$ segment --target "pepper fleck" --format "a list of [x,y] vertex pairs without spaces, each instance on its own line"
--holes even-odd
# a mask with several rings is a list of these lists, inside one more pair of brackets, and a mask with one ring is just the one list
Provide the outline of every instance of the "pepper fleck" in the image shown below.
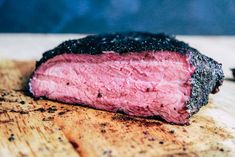
[[99,92],[97,96],[99,98],[103,97],[101,96],[103,95]]

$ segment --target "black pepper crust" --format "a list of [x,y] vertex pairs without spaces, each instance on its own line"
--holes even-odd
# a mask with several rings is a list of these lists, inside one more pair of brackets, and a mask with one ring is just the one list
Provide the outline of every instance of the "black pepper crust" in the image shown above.
[[191,80],[192,90],[189,102],[186,103],[187,110],[191,115],[199,110],[201,106],[202,106],[208,103],[208,95],[211,93],[215,93],[218,91],[218,87],[223,83],[224,75],[222,69],[222,65],[210,58],[200,53],[195,49],[191,47],[187,44],[174,38],[174,37],[162,33],[158,34],[155,34],[143,32],[126,32],[122,33],[105,34],[97,35],[91,35],[81,39],[71,40],[66,41],[61,44],[55,48],[44,53],[42,59],[36,63],[36,69],[43,63],[57,55],[66,53],[81,54],[89,54],[93,55],[102,54],[103,51],[113,51],[117,53],[122,54],[130,52],[134,52],[139,53],[145,51],[170,51],[179,53],[188,57],[190,62],[196,69],[192,76]]

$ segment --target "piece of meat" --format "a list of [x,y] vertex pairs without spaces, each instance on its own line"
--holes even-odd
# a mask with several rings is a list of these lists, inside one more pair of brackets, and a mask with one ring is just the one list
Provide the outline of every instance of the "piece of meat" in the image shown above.
[[218,87],[222,84],[224,76],[221,65],[212,59],[203,55],[183,42],[177,40],[173,37],[162,34],[155,34],[139,32],[124,33],[97,35],[92,35],[82,39],[66,41],[57,47],[44,53],[42,58],[36,65],[36,69],[29,82],[29,89],[32,95],[37,98],[43,97],[67,103],[80,104],[99,109],[115,112],[120,111],[130,115],[145,117],[154,116],[159,116],[169,122],[180,124],[184,124],[188,123],[188,118],[199,110],[201,106],[207,104],[209,93],[217,93]]

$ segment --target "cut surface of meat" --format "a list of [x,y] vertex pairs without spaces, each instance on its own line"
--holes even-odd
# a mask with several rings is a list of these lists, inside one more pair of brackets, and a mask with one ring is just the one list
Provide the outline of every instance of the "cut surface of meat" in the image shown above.
[[[130,115],[144,117],[159,116],[169,122],[180,124],[184,124],[188,123],[188,119],[192,114],[197,112],[201,106],[207,103],[209,93],[214,93],[218,91],[218,86],[222,84],[223,74],[220,64],[209,58],[201,54],[196,50],[191,48],[186,44],[178,41],[174,38],[161,34],[156,34],[133,32],[135,33],[128,33],[88,36],[87,38],[65,42],[54,49],[45,53],[42,59],[37,63],[37,67],[30,80],[29,85],[29,90],[35,98],[45,97],[50,99],[73,104],[81,104],[95,108],[115,112],[120,111]],[[141,46],[142,42],[146,44]]]
[[190,79],[194,69],[188,62],[186,57],[174,52],[144,52],[137,54],[129,53],[125,55],[121,55],[114,53],[108,53],[94,56],[90,55],[80,55],[72,54],[58,55],[41,66],[35,73],[36,78],[32,80],[32,90],[34,95],[39,97],[43,96],[69,103],[84,103],[88,105],[99,109],[103,109],[111,111],[122,111],[128,114],[138,116],[149,116],[160,115],[167,120],[173,122],[182,116],[182,120],[189,116],[186,111],[184,117],[180,112],[184,111],[185,103],[189,100],[191,91]]

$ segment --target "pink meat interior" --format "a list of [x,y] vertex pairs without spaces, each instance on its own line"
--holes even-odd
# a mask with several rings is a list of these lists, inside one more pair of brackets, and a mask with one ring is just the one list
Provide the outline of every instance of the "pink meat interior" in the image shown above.
[[50,99],[64,102],[77,104],[81,103],[96,108],[115,112],[122,111],[130,115],[139,116],[160,116],[169,122],[184,123],[188,121],[189,114],[187,111],[186,105],[189,100],[191,93],[191,83],[190,78],[195,69],[188,61],[187,57],[175,52],[150,52],[119,54],[109,51],[99,55],[79,54],[64,54],[56,56],[42,64],[36,71],[31,81],[31,90],[35,97],[39,97],[44,96]]

